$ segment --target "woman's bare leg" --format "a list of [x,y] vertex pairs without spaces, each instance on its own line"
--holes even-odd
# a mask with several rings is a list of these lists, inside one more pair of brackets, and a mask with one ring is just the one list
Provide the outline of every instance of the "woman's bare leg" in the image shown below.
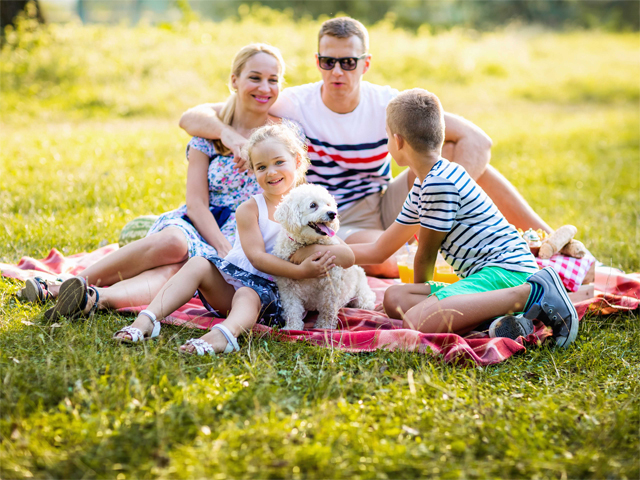
[[[257,321],[261,310],[261,303],[260,298],[256,292],[252,289],[247,287],[242,287],[236,291],[233,297],[231,308],[227,317],[221,324],[227,327],[236,338],[242,334],[251,330]],[[219,329],[214,329],[201,337],[201,339],[211,344],[216,353],[223,352],[229,342]],[[206,300],[213,306],[209,299],[213,300],[220,296],[214,291],[206,291],[201,288],[201,293],[204,295]],[[192,345],[183,345],[179,348],[186,352],[192,353],[196,348]]]
[[[198,289],[204,289],[209,292],[217,292],[210,305],[218,311],[225,313],[231,308],[231,301],[235,291],[233,287],[226,283],[215,266],[203,257],[193,257],[167,282],[153,299],[146,309],[152,312],[159,321],[169,315],[190,300]],[[131,326],[140,329],[145,335],[151,333],[153,325],[150,319],[144,315],[139,315]],[[118,335],[123,337],[131,335],[123,332]]]
[[176,264],[160,266],[143,272],[136,276],[117,283],[113,286],[108,288],[96,288],[100,296],[99,304],[98,308],[105,309],[117,309],[150,304],[154,298],[160,291],[165,284],[180,270],[184,263],[176,263]]
[[403,315],[403,327],[418,330],[424,333],[431,333],[454,332],[460,334],[470,331],[482,322],[498,316],[523,310],[528,298],[531,288],[527,282],[520,286],[492,291],[465,295],[458,295],[439,300],[434,296],[429,297],[411,308]]
[[79,275],[86,278],[90,285],[113,285],[120,281],[131,278],[143,272],[160,266],[180,263],[188,260],[188,245],[185,235],[177,227],[169,227],[161,231],[139,240],[133,242],[113,252],[94,264],[82,271]]

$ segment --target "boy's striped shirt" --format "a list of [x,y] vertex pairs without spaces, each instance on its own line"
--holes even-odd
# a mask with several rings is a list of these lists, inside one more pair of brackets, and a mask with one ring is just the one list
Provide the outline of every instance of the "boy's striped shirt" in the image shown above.
[[442,254],[459,276],[463,278],[477,272],[484,267],[493,266],[507,270],[528,273],[536,272],[538,267],[524,240],[520,237],[514,227],[508,223],[491,200],[461,166],[441,158],[432,168],[422,183],[417,178],[404,204],[403,208],[396,221],[402,224],[412,225],[419,224],[424,228],[444,232],[448,232],[441,247]]
[[355,110],[346,114],[338,114],[327,108],[322,101],[321,94],[322,82],[287,88],[280,95],[270,113],[299,122],[305,131],[311,164],[307,176],[308,182],[325,186],[336,199],[339,209],[342,210],[368,195],[377,194],[385,190],[390,180],[390,157],[388,153],[385,125],[387,104],[398,94],[398,90],[361,81],[360,101]]

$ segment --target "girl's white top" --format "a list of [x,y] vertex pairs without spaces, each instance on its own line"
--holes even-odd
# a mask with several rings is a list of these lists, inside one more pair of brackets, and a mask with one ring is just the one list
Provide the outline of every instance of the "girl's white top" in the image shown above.
[[[281,229],[280,224],[269,219],[266,202],[262,194],[252,195],[258,206],[259,212],[258,220],[260,229],[264,242],[266,253],[272,254],[278,234]],[[274,280],[271,276],[256,269],[251,263],[244,252],[241,244],[239,235],[236,235],[234,244],[230,252],[225,258],[225,260],[248,272],[270,280]]]

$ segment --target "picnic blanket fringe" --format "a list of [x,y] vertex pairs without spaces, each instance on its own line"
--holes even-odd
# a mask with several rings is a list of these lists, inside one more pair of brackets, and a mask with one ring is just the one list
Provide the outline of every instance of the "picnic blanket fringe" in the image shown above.
[[[513,355],[526,351],[526,347],[541,345],[551,334],[539,321],[532,335],[517,341],[501,338],[489,338],[486,332],[472,332],[464,337],[454,334],[426,334],[403,328],[401,320],[394,320],[379,312],[347,308],[340,311],[338,329],[332,331],[312,329],[317,314],[308,314],[304,331],[289,331],[273,329],[262,325],[256,325],[253,330],[254,334],[270,336],[280,341],[293,342],[303,341],[328,348],[334,348],[350,352],[367,352],[383,349],[391,351],[398,350],[426,354],[445,362],[484,366],[501,362]],[[595,286],[596,295],[575,305],[581,320],[587,312],[597,315],[608,315],[613,313],[638,309],[640,302],[640,274],[629,274],[607,267],[597,267]],[[91,252],[65,256],[54,247],[45,259],[40,260],[24,256],[17,265],[0,263],[0,270],[3,276],[24,280],[35,275],[54,280],[61,273],[76,274],[118,248],[116,243]],[[205,330],[222,321],[206,310],[199,299],[195,298],[163,320],[164,323]],[[381,302],[386,289],[398,280],[385,280],[369,277],[369,284],[376,294],[377,302]],[[134,313],[144,309],[146,304],[119,310]]]

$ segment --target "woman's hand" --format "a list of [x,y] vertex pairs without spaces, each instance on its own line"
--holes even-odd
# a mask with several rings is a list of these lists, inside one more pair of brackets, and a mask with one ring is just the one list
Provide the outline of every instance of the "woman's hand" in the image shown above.
[[248,161],[242,157],[242,149],[248,140],[231,128],[224,128],[221,133],[220,139],[225,146],[231,150],[234,156],[234,162],[236,163],[236,167],[240,172],[247,170],[249,166]]
[[223,236],[221,236],[220,240],[211,245],[216,249],[219,257],[223,258],[227,256],[227,255],[230,251],[232,247],[231,243]]
[[336,258],[328,251],[326,252],[317,252],[304,259],[299,266],[300,275],[300,279],[309,278],[316,278],[327,274],[329,270],[335,266],[332,262]]

